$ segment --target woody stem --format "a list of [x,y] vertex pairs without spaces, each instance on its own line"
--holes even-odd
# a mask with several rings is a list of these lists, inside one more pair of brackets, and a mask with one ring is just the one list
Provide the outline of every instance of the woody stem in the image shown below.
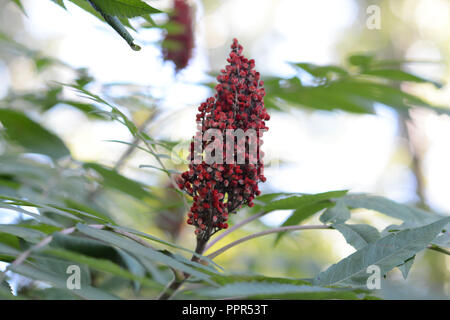
[[[175,273],[175,278],[170,282],[157,299],[160,300],[169,300],[186,280],[190,277],[190,274],[184,273],[180,276]],[[200,262],[200,258],[197,256],[202,254],[204,250],[208,240],[203,239],[203,237],[197,237],[197,243],[195,251],[196,254],[192,255],[191,261],[196,262]]]

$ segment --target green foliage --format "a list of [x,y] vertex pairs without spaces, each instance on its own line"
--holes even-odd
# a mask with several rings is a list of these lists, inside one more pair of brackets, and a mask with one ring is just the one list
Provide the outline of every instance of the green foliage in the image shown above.
[[4,128],[4,132],[7,136],[7,138],[12,140],[30,152],[41,153],[49,156],[55,160],[59,159],[63,157],[70,156],[70,152],[60,138],[43,127],[38,123],[32,120],[22,113],[17,111],[5,109],[0,109],[0,121]]
[[[374,113],[374,103],[379,103],[393,108],[402,112],[412,107],[422,107],[431,109],[437,112],[449,114],[448,108],[432,105],[422,99],[403,90],[396,84],[403,82],[429,83],[441,88],[441,83],[420,77],[399,69],[394,69],[388,66],[388,61],[377,61],[374,56],[355,55],[348,58],[349,62],[355,70],[334,66],[320,66],[308,63],[292,63],[291,65],[299,71],[298,75],[289,79],[270,78],[264,82],[267,89],[268,106],[277,109],[288,107],[304,107],[317,110],[341,110],[354,113]],[[313,78],[305,84],[302,82],[304,72]]]
[[[149,14],[159,13],[163,12],[140,0],[69,0],[82,9],[88,12],[111,26],[129,45],[134,50],[138,52],[141,48],[134,43],[134,39],[125,27],[135,30],[129,22],[129,18],[142,17],[149,21],[153,21]],[[65,9],[66,9],[63,0],[51,0]]]
[[[254,273],[236,275],[185,244],[178,243],[157,227],[158,215],[169,220],[179,231],[180,225],[176,217],[181,216],[183,224],[189,200],[170,184],[182,169],[167,161],[176,142],[155,139],[137,124],[135,110],[118,104],[122,101],[91,90],[94,80],[84,69],[74,69],[62,62],[29,49],[0,33],[0,42],[12,53],[26,56],[34,62],[38,73],[52,66],[67,68],[75,77],[70,84],[53,83],[31,92],[9,92],[0,103],[0,133],[4,147],[0,156],[0,214],[12,217],[10,224],[0,224],[0,261],[7,263],[8,271],[51,286],[45,289],[37,286],[12,296],[7,273],[0,273],[0,297],[8,299],[26,298],[101,299],[156,298],[169,282],[189,274],[182,291],[176,293],[175,298],[334,299],[373,299],[373,292],[363,289],[368,276],[366,267],[377,264],[384,275],[397,266],[407,278],[418,252],[428,248],[447,255],[450,245],[449,218],[378,196],[363,194],[350,194],[346,189],[315,194],[285,193],[263,194],[255,200],[255,207],[247,210],[252,214],[264,214],[278,210],[292,210],[291,214],[277,231],[276,244],[293,227],[304,224],[316,217],[323,224],[316,226],[326,232],[339,232],[356,251],[319,274],[312,280],[271,277]],[[439,88],[441,84],[404,71],[387,61],[380,61],[370,55],[352,55],[348,60],[349,66],[320,66],[308,63],[292,63],[299,75],[290,79],[271,78],[266,80],[267,106],[284,113],[286,107],[305,107],[315,110],[340,110],[356,113],[374,113],[374,104],[380,103],[401,111],[418,106],[445,113],[449,110],[431,105],[422,99],[403,90],[398,84],[404,82],[432,84]],[[127,176],[118,165],[108,165],[92,161],[86,162],[74,159],[62,139],[41,124],[40,116],[58,105],[68,105],[80,111],[90,120],[119,122],[128,129],[134,141],[109,140],[146,153],[156,163],[139,166],[157,170],[141,170],[149,176],[139,182]],[[127,28],[135,31],[129,19],[139,17],[152,22],[150,15],[161,12],[140,0],[69,0],[113,27],[133,48],[138,49]],[[368,224],[352,223],[352,212],[359,209],[373,210],[402,221],[402,225],[392,225],[381,232]],[[79,266],[82,274],[82,289],[73,291],[67,288],[67,268],[70,264]],[[79,98],[68,97],[66,90],[75,91]],[[173,25],[158,26],[151,22],[152,27],[174,29]],[[64,0],[52,1],[66,9]],[[139,230],[128,226],[133,218]],[[145,104],[144,111],[156,112]]]
[[146,15],[144,14],[160,13],[161,11],[155,8],[150,6],[144,2],[140,0],[92,0],[93,3],[103,12],[113,16],[131,18]]
[[408,229],[395,233],[369,243],[348,257],[342,260],[317,276],[314,283],[318,285],[349,285],[360,286],[365,285],[368,277],[367,268],[372,265],[379,266],[382,276],[395,267],[404,264],[407,260],[412,258],[416,253],[424,249],[443,229],[450,221],[450,217],[447,217],[430,224],[421,227]]
[[375,241],[379,239],[380,235],[377,229],[369,225],[361,224],[345,224],[333,224],[333,228],[337,229],[343,235],[347,242],[351,245],[357,250],[358,250]]

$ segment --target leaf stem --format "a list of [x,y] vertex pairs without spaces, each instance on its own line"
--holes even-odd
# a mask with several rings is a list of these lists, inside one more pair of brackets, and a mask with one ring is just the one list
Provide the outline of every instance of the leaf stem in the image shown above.
[[212,259],[216,257],[231,248],[244,242],[255,238],[274,233],[289,231],[303,230],[322,229],[334,229],[328,225],[304,225],[302,226],[288,226],[275,228],[256,233],[242,238],[235,241],[215,251],[207,256],[208,258]]
[[223,232],[218,236],[213,239],[205,248],[205,252],[206,251],[223,238],[239,228],[253,221],[258,219],[268,213],[264,211],[263,212],[253,215],[246,219],[240,222],[229,229]]
[[[162,292],[156,300],[169,300],[186,280],[191,276],[187,273],[183,273],[180,277],[175,272],[175,277],[167,286]],[[200,262],[200,259],[198,255],[201,255],[205,249],[208,240],[203,239],[202,237],[197,237],[197,243],[195,251],[196,254],[192,255],[191,261],[196,262]]]

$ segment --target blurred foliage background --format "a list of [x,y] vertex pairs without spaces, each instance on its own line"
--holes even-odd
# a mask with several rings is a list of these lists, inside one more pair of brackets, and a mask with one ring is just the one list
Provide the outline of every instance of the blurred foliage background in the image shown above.
[[[195,115],[198,105],[210,95],[214,77],[224,65],[231,39],[235,37],[244,45],[244,55],[256,59],[256,68],[266,80],[266,105],[272,115],[264,146],[268,164],[263,192],[293,192],[312,193],[346,189],[356,192],[374,193],[446,215],[449,211],[450,162],[450,103],[449,70],[450,2],[445,0],[387,1],[206,0],[189,2],[193,10],[194,47],[186,67],[179,72],[172,61],[165,61],[163,52],[170,49],[170,42],[164,42],[165,35],[178,27],[167,22],[173,1],[147,1],[162,11],[145,18],[122,21],[142,50],[134,51],[107,25],[69,1],[64,1],[67,11],[51,1],[21,1],[25,15],[14,1],[0,0],[0,119],[7,134],[0,141],[0,193],[82,210],[192,248],[194,244],[193,229],[185,223],[186,210],[182,199],[172,187],[166,173],[150,168],[162,160],[169,170],[184,171],[186,149],[195,129]],[[311,277],[354,251],[337,231],[313,230],[288,234],[275,244],[275,236],[261,237],[231,250],[215,261],[232,272],[250,271],[268,276],[300,278]],[[450,294],[450,257],[429,250],[418,255],[408,280],[404,280],[399,269],[391,272],[381,294],[386,298],[448,298]],[[115,105],[155,142],[156,158],[132,145],[139,143],[97,99],[87,99],[84,90],[95,93]],[[251,233],[282,224],[293,210],[278,210],[231,234],[218,244],[224,244]],[[352,214],[351,222],[368,223],[380,229],[399,221],[368,210],[358,210]],[[381,9],[381,29],[370,30],[366,23],[370,4]],[[18,276],[15,285],[18,292],[32,292],[34,283]],[[0,212],[0,223],[20,222],[24,215]],[[246,218],[249,210],[243,209],[230,222],[236,224]],[[318,216],[312,216],[308,221],[317,222]]]

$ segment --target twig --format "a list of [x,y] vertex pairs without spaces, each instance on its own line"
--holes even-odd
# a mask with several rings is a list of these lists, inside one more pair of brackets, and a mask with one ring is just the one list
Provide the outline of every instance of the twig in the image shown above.
[[[169,300],[175,293],[179,288],[190,276],[189,274],[185,273],[178,275],[175,271],[175,277],[167,286],[162,292],[156,300]],[[205,248],[207,241],[202,238],[203,237],[198,237],[195,252],[197,255],[192,255],[191,261],[196,262],[200,262],[200,258],[197,256],[202,254]]]
[[205,252],[206,251],[219,241],[229,234],[241,227],[253,221],[258,219],[268,213],[266,212],[261,212],[261,213],[254,215],[253,215],[246,219],[240,222],[229,229],[223,232],[218,236],[213,239],[205,248]]
[[334,229],[330,226],[326,225],[308,225],[304,226],[288,226],[275,228],[256,233],[242,238],[235,241],[206,256],[211,259],[216,257],[231,248],[241,243],[255,238],[274,233],[282,232],[287,231],[304,230],[319,229]]
[[[136,148],[136,147],[139,142],[139,137],[135,136],[133,140],[126,150],[125,151],[117,161],[114,167],[115,170],[120,170],[129,156],[131,155]],[[157,114],[157,112],[152,112],[144,121],[140,126],[139,125],[138,131],[145,131],[150,123],[154,119]]]
[[133,240],[138,243],[144,246],[155,250],[155,248],[150,244],[148,242],[133,234],[123,230],[115,229],[114,226],[107,226],[107,228],[116,233],[124,236]]
[[[113,168],[114,170],[119,171],[125,163],[129,156],[131,156],[139,142],[139,136],[135,136],[133,140],[125,151],[120,157],[115,164]],[[145,131],[147,127],[155,117],[157,113],[156,112],[152,112],[144,121],[139,127],[138,132]],[[91,201],[96,197],[101,190],[101,186],[99,186],[88,195],[88,199]]]
[[[153,147],[149,144],[145,138],[142,138],[142,140],[146,146],[153,154],[155,158],[163,170],[165,171],[169,178],[173,187],[177,190],[182,191],[178,186],[174,178],[170,172],[166,167],[159,157],[156,154],[156,152]],[[185,197],[181,194],[180,197],[181,197],[183,202],[186,209],[187,210],[189,210],[189,206]]]

